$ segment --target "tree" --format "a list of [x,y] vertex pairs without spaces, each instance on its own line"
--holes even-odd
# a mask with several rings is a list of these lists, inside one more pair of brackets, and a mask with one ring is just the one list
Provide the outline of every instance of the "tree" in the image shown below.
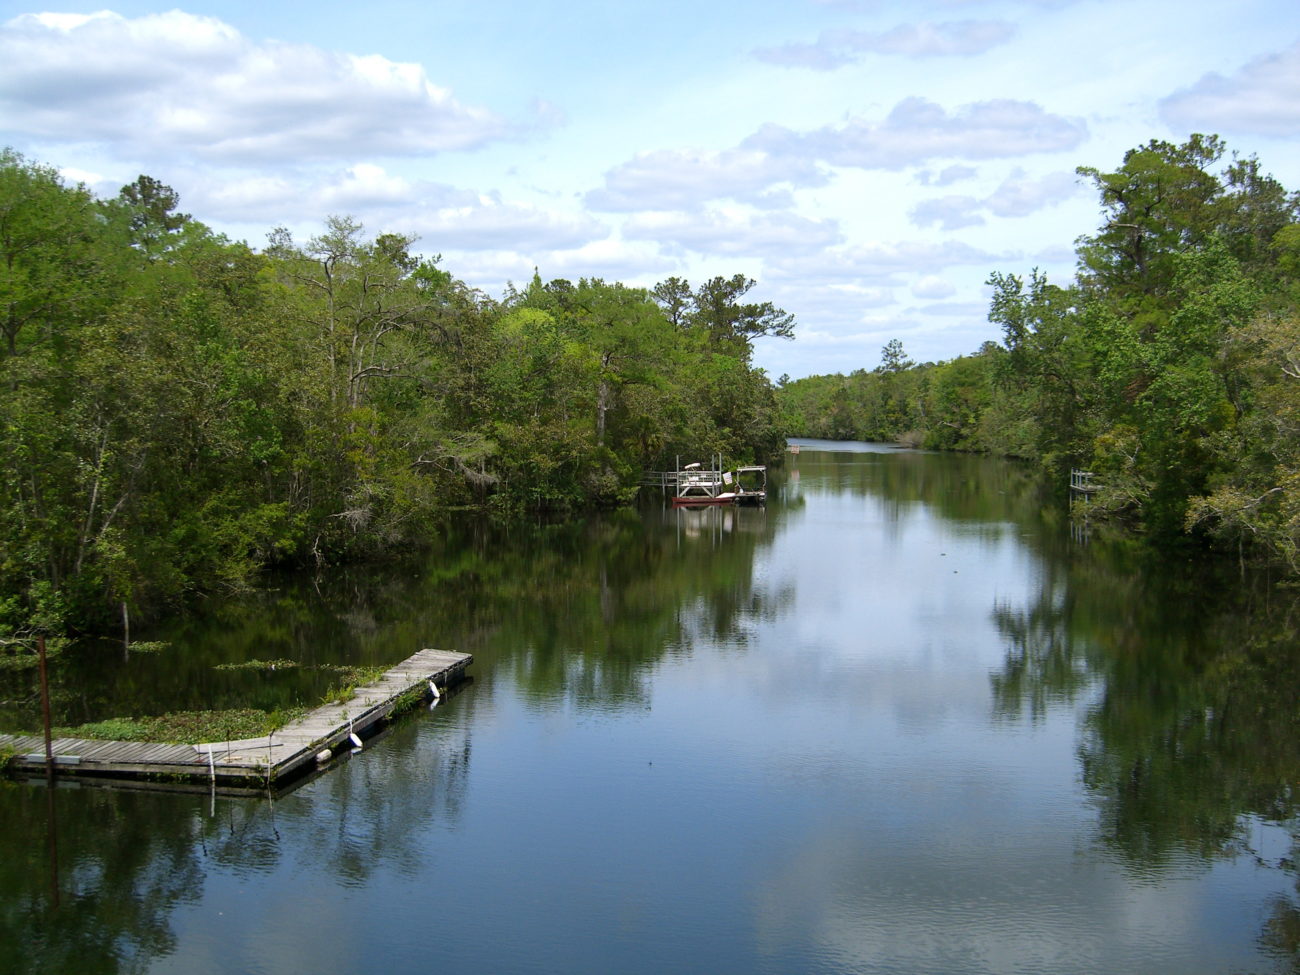
[[25,347],[45,345],[63,336],[103,308],[111,288],[109,255],[95,200],[83,186],[67,187],[54,168],[31,163],[10,149],[0,150],[0,332],[4,339],[4,352],[13,357]]
[[1093,167],[1079,167],[1076,172],[1092,180],[1100,195],[1105,224],[1095,236],[1082,238],[1078,252],[1084,287],[1100,288],[1122,302],[1165,295],[1172,284],[1172,258],[1187,248],[1198,246],[1216,229],[1216,201],[1223,187],[1217,178],[1206,170],[1222,156],[1225,146],[1217,136],[1193,135],[1181,146],[1158,140],[1126,153],[1120,169],[1106,174]]
[[752,351],[751,343],[754,338],[765,336],[793,338],[794,316],[768,302],[743,304],[741,300],[757,283],[739,273],[729,278],[715,277],[700,286],[694,293],[694,308],[689,319],[692,327],[700,329],[707,335],[709,347],[717,351],[728,351],[748,362]]
[[694,296],[688,282],[682,278],[672,276],[657,284],[651,292],[652,296],[662,309],[669,323],[676,329],[684,329],[688,326],[690,313],[693,307]]
[[881,361],[876,371],[880,373],[893,375],[911,368],[916,364],[905,354],[902,342],[896,338],[888,341],[882,349]]
[[1084,340],[1085,330],[1079,307],[1082,299],[1076,290],[1054,286],[1035,268],[1027,280],[1019,276],[994,272],[986,282],[993,289],[988,320],[1002,327],[1004,354],[995,359],[994,381],[1002,395],[999,430],[991,431],[998,447],[1010,453],[1034,457],[1055,474],[1080,460],[1088,452],[1090,395],[1089,346]]
[[180,200],[175,190],[152,177],[142,174],[132,183],[122,187],[116,202],[117,206],[126,216],[131,243],[151,256],[166,248],[176,233],[190,221],[191,215],[177,212]]
[[597,367],[597,386],[595,403],[597,447],[605,446],[608,415],[616,405],[620,390],[631,384],[652,381],[658,358],[665,353],[670,344],[663,315],[644,290],[629,288],[621,284],[607,284],[599,279],[581,279],[574,302],[576,333],[591,350]]

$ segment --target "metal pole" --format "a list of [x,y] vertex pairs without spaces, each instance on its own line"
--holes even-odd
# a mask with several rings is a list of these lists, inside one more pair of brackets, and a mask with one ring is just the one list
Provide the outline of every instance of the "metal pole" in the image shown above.
[[54,797],[55,783],[51,733],[51,724],[47,667],[47,657],[45,639],[43,635],[38,635],[39,671],[42,702],[47,780],[47,816],[48,850],[50,873],[51,903],[56,909],[59,905],[59,894],[57,848]]
[[47,667],[47,659],[46,646],[44,635],[38,635],[37,639],[39,658],[39,673],[41,692],[47,773],[51,785],[53,784],[54,766],[51,735],[51,719]]

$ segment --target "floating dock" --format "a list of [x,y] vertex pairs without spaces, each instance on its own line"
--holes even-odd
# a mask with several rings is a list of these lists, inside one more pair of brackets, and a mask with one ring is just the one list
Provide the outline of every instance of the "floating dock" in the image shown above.
[[[377,681],[357,688],[346,701],[324,704],[267,736],[252,739],[184,745],[69,738],[53,739],[54,770],[57,775],[204,784],[213,787],[268,788],[312,769],[338,751],[347,751],[384,721],[398,706],[442,696],[448,688],[463,680],[472,655],[425,648],[384,673]],[[44,737],[0,734],[0,747],[18,752],[10,768],[27,775],[47,773]]]

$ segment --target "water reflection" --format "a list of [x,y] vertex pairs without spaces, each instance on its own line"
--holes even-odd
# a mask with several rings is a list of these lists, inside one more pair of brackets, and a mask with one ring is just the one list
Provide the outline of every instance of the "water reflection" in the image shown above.
[[[178,625],[166,635],[208,662],[222,654],[388,663],[423,645],[474,652],[474,686],[278,802],[59,790],[60,852],[67,908],[50,913],[39,836],[44,796],[37,787],[0,786],[0,946],[36,944],[32,954],[0,948],[7,970],[350,971],[384,960],[386,970],[534,971],[1221,972],[1297,967],[1300,915],[1295,858],[1300,719],[1292,700],[1300,669],[1295,601],[1238,576],[1199,577],[1097,533],[1085,547],[1072,542],[1060,506],[1026,470],[977,457],[806,450],[773,476],[767,509],[675,509],[658,505],[563,525],[449,525],[427,560],[297,581]],[[124,692],[73,690],[77,709],[144,700],[164,686],[132,659]]]
[[[433,725],[414,748],[381,748],[353,766],[320,778],[306,792],[283,800],[237,800],[113,787],[110,783],[62,783],[58,789],[61,890],[57,898],[44,883],[49,875],[43,844],[32,842],[32,826],[41,821],[49,790],[43,786],[0,782],[0,972],[141,972],[176,951],[181,940],[172,917],[184,906],[199,904],[212,894],[207,888],[215,877],[219,885],[261,886],[269,876],[322,874],[340,887],[365,888],[377,870],[417,875],[428,869],[420,836],[426,830],[454,827],[460,817],[470,762],[470,740],[463,727]],[[328,896],[329,886],[301,891],[291,882],[276,887],[274,897],[313,904]],[[413,739],[416,724],[398,725],[389,737]],[[309,930],[312,922],[295,913],[292,930]]]
[[[1244,577],[1232,570],[1175,572],[1149,555],[1124,545],[1089,549],[1089,558],[1056,565],[1032,605],[1020,610],[1000,606],[995,616],[1009,647],[1003,668],[991,676],[998,715],[1015,720],[1026,710],[1040,718],[1051,705],[1083,698],[1078,757],[1081,776],[1095,809],[1097,839],[1145,883],[1157,883],[1194,862],[1242,862],[1298,880],[1295,843],[1300,835],[1296,788],[1300,780],[1300,713],[1293,703],[1300,670],[1300,604],[1265,578]],[[1300,970],[1300,907],[1294,896],[1277,895],[1261,930],[1260,944],[1292,970]]]

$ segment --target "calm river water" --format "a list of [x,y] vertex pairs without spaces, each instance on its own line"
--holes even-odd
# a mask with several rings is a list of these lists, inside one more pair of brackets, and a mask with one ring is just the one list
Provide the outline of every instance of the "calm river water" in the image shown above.
[[[58,907],[52,904],[45,787],[0,782],[0,972],[487,973],[1230,973],[1298,970],[1300,909],[1294,853],[1300,754],[1294,605],[1231,569],[1210,579],[1117,542],[1073,539],[1060,507],[1023,469],[990,460],[808,441],[773,479],[767,509],[676,511],[653,506],[563,526],[469,527],[418,564],[293,581],[142,638],[170,640],[171,650],[128,658],[109,644],[56,670],[58,722],[213,704],[314,702],[330,679],[322,663],[393,663],[425,645],[474,653],[473,683],[442,706],[418,713],[339,767],[276,801],[64,787],[55,790]],[[30,720],[32,699],[26,676],[0,683],[0,720]],[[304,665],[271,675],[212,670],[215,663],[279,657]]]

